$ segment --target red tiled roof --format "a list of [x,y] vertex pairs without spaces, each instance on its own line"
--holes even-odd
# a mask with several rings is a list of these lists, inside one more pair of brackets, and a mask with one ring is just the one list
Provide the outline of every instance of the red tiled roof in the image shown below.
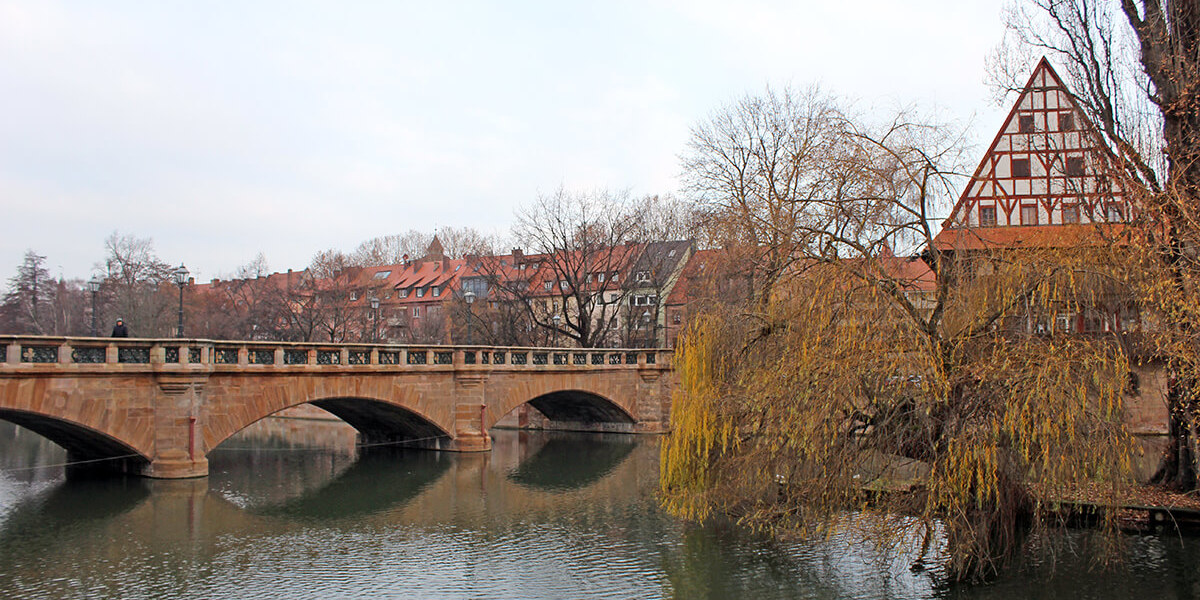
[[946,227],[934,238],[934,246],[940,250],[947,251],[1024,248],[1052,248],[1086,246],[1097,246],[1115,243],[1122,243],[1130,229],[1128,224],[1111,223],[1107,224],[1087,224],[956,228]]

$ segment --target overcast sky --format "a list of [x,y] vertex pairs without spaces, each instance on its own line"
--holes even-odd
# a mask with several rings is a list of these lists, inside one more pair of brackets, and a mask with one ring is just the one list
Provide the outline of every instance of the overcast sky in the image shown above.
[[317,251],[331,247],[349,251],[371,236],[444,226],[473,226],[489,232],[507,232],[516,206],[556,187],[629,189],[635,194],[674,192],[689,126],[738,96],[770,86],[819,84],[827,91],[854,98],[865,112],[913,104],[972,127],[970,138],[981,153],[1004,117],[985,81],[985,58],[1002,39],[1001,0],[861,0],[856,2],[668,0],[573,2],[75,2],[0,0],[0,278],[9,279],[28,248],[46,256],[52,275],[87,278],[104,253],[102,240],[115,230],[152,239],[161,259],[185,263],[200,280],[228,274],[263,251],[272,269],[303,268]]

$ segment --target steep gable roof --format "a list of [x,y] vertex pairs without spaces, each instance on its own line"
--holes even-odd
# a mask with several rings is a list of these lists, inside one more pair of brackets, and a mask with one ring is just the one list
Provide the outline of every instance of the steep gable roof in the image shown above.
[[1129,219],[1132,210],[1111,178],[1104,176],[1110,155],[1096,131],[1047,59],[1042,58],[1018,97],[935,240],[935,245],[945,250],[966,239],[994,239],[1000,241],[1013,237],[1005,235],[969,236],[961,229],[1020,227],[1051,227],[1033,237],[1052,243],[1059,230],[1068,237],[1077,236],[1064,230],[1089,224],[1102,224]]

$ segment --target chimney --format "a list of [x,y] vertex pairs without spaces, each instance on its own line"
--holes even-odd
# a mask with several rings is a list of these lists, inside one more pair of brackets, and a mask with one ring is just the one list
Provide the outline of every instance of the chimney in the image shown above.
[[409,266],[409,256],[406,252],[402,257],[402,264],[405,268]]
[[522,249],[518,247],[512,249],[512,256],[514,265],[520,264],[524,262],[524,258]]

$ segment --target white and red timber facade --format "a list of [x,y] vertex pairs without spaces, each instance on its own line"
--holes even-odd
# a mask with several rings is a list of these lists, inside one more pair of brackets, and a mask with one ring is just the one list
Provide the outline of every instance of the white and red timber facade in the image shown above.
[[[1120,233],[1137,214],[1138,207],[1123,193],[1118,181],[1109,176],[1112,154],[1049,62],[1042,57],[933,242],[937,252],[968,256],[1119,243]],[[1145,359],[1135,366],[1126,403],[1126,421],[1145,449],[1136,470],[1140,479],[1151,476],[1169,432],[1165,368],[1159,361]],[[1014,333],[1119,334],[1137,332],[1142,326],[1138,307],[1117,298],[1089,307],[1062,308],[1053,315],[1028,315],[1006,319],[1003,326]]]
[[1073,243],[1084,230],[1075,230],[1074,226],[1123,223],[1130,219],[1135,209],[1122,195],[1118,184],[1104,175],[1109,152],[1048,61],[1042,58],[964,190],[935,242],[940,247],[951,249],[971,249],[985,245],[1000,246]]

